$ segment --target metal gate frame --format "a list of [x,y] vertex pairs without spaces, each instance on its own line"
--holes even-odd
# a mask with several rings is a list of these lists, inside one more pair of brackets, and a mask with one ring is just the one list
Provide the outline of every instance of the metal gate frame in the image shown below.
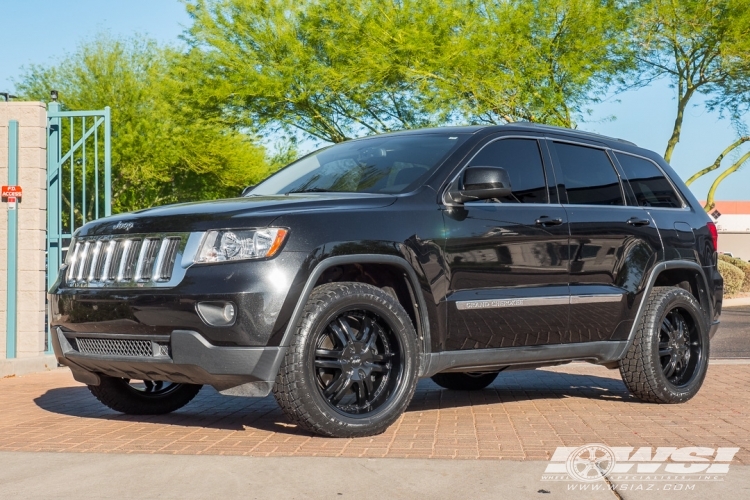
[[[109,107],[93,111],[60,111],[60,104],[52,101],[48,106],[48,122],[47,204],[48,224],[47,243],[48,261],[47,288],[51,287],[55,281],[62,262],[64,240],[69,240],[76,231],[76,218],[75,213],[76,199],[75,172],[80,165],[82,183],[80,187],[82,210],[82,224],[87,223],[86,197],[87,181],[86,177],[87,169],[86,140],[92,137],[94,146],[94,215],[92,219],[111,215],[111,115]],[[69,224],[64,228],[62,213],[63,166],[69,162],[70,205]],[[63,154],[62,128],[64,119],[68,120],[70,142],[68,151]],[[103,165],[103,175],[99,176],[99,129],[103,127],[104,138]],[[104,192],[102,212],[100,211],[99,188],[102,183]],[[80,134],[76,141],[75,123],[80,117]],[[87,118],[93,119],[88,126]],[[80,153],[76,159],[76,152]]]
[[[59,102],[48,103],[47,187],[47,289],[51,288],[56,280],[63,261],[65,246],[76,231],[78,218],[79,227],[87,222],[87,214],[91,214],[90,220],[111,215],[111,114],[109,106],[102,110],[82,111],[61,111]],[[63,219],[63,185],[66,180],[69,188],[68,193],[69,210],[67,224]],[[93,183],[93,206],[87,207],[87,186],[91,197],[91,183]],[[87,158],[87,149],[93,150],[93,158]],[[100,152],[100,137],[103,137],[103,151]],[[65,138],[62,133],[65,126],[69,129]],[[86,177],[93,169],[93,179]],[[77,186],[76,177],[80,180]],[[68,150],[63,152],[63,146]]]

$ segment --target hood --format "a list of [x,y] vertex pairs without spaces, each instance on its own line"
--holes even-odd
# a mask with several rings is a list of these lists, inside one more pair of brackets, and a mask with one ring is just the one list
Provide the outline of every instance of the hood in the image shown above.
[[90,222],[81,228],[76,236],[86,236],[112,234],[129,234],[171,232],[189,232],[223,228],[264,227],[281,215],[298,212],[341,210],[364,210],[388,206],[396,201],[396,197],[387,195],[371,195],[359,193],[308,193],[288,195],[256,196],[200,202],[185,203],[152,208],[129,213],[116,215]]

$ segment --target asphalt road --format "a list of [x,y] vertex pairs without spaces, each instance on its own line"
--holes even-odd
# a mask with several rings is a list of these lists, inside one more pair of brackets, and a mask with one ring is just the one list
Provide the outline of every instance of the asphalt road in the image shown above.
[[721,316],[721,325],[711,342],[711,358],[750,358],[750,306],[723,308]]

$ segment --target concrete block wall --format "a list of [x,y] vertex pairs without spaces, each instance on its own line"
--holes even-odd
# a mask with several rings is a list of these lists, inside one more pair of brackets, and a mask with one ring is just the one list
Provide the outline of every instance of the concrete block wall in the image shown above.
[[[45,287],[46,215],[46,156],[47,116],[45,104],[40,102],[0,102],[0,184],[8,185],[8,120],[19,120],[19,184],[23,189],[23,200],[18,206],[18,262],[17,359],[44,357],[45,337]],[[1,204],[0,209],[0,360],[6,359],[7,277],[7,227],[8,215],[7,204]]]

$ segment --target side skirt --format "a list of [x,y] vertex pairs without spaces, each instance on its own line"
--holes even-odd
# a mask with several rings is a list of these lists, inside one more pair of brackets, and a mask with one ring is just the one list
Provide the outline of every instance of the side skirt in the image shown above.
[[620,355],[627,347],[627,341],[598,341],[593,342],[490,349],[451,351],[431,354],[427,356],[423,377],[429,377],[441,372],[458,372],[487,371],[517,365],[525,365],[554,364],[558,362],[577,361],[586,361],[599,364],[620,360]]

